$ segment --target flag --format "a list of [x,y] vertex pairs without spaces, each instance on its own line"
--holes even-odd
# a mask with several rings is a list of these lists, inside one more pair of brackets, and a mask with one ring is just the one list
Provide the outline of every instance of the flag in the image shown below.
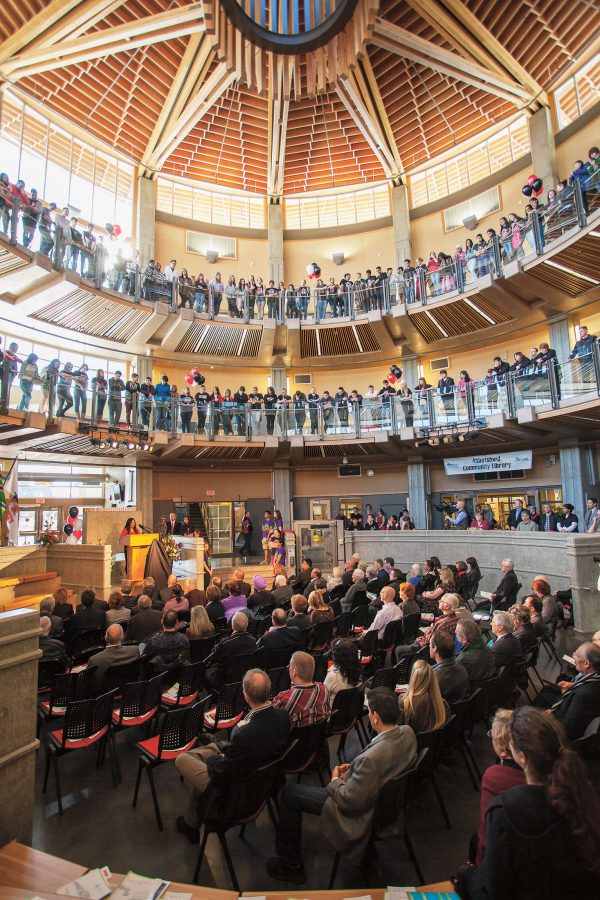
[[17,462],[15,459],[3,483],[0,496],[0,509],[2,509],[2,518],[4,527],[6,530],[8,544],[17,546],[18,542],[18,510],[19,510],[17,489],[18,487],[18,471]]

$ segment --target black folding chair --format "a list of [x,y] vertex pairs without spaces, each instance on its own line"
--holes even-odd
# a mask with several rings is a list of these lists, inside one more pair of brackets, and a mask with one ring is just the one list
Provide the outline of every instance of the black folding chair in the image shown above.
[[271,683],[271,687],[270,698],[271,700],[280,693],[286,690],[290,687],[289,665],[286,665],[275,669],[269,669],[268,672]]
[[322,774],[322,767],[326,767],[326,760],[322,752],[325,744],[328,722],[326,718],[318,722],[292,729],[290,738],[296,741],[295,745],[286,755],[284,762],[284,774],[289,775],[297,775],[297,782],[300,782],[301,776],[310,769],[315,769],[321,785],[325,786]]
[[333,621],[321,621],[312,626],[309,632],[307,643],[307,651],[312,654],[321,654],[327,649],[331,641],[333,633]]
[[419,633],[419,629],[421,618],[421,613],[417,612],[403,617],[402,622],[402,632],[400,640],[407,645],[413,643]]
[[139,676],[140,662],[139,658],[136,660],[116,666],[110,666],[104,674],[100,688],[96,693],[101,694],[117,689],[119,696],[127,683],[137,681]]
[[341,690],[335,696],[328,728],[327,737],[340,736],[337,752],[338,759],[344,762],[344,751],[348,733],[355,728],[361,747],[364,747],[363,737],[359,728],[360,719],[364,709],[364,693],[363,686]]

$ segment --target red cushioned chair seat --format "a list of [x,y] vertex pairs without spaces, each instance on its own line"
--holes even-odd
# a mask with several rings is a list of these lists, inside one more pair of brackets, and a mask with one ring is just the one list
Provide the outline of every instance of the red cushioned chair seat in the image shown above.
[[178,702],[176,698],[171,697],[164,693],[161,698],[161,702],[166,705],[173,705],[184,706],[194,702],[197,699],[199,691],[195,691],[194,693],[187,696],[180,697]]
[[362,657],[360,661],[362,665],[368,664],[373,660],[372,654],[368,656]]
[[[65,748],[70,750],[83,748],[91,746],[104,736],[109,728],[105,727],[94,734],[82,739],[67,739],[64,746]],[[59,730],[51,732],[51,737],[58,746],[62,747],[63,741],[63,730]]]
[[160,740],[160,734],[139,743],[136,745],[145,753],[155,759],[166,760],[173,760],[179,755],[191,749],[195,746],[198,739],[194,738],[183,747],[167,751],[163,751],[160,757],[158,757],[159,744]]
[[[224,729],[233,727],[243,716],[243,712],[240,712],[238,715],[230,719],[220,719],[216,726],[219,729],[223,728]],[[209,728],[215,728],[216,706],[204,714],[204,725]]]
[[[64,716],[66,713],[66,707],[62,707],[54,706],[52,709],[52,716]],[[49,714],[50,710],[50,701],[42,701],[39,705],[45,713]]]
[[146,713],[138,716],[124,716],[120,723],[120,709],[113,710],[112,717],[112,721],[116,724],[120,724],[126,726],[133,726],[145,723],[155,715],[157,709],[156,707]]
[[352,629],[352,633],[355,634],[359,634],[363,632],[364,630],[364,626],[354,626]]

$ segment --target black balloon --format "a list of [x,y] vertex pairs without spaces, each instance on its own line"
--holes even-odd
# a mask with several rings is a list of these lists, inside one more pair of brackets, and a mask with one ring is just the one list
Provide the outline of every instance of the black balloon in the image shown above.
[[533,182],[531,186],[534,194],[535,193],[541,191],[542,187],[543,187],[543,183],[542,179],[538,178]]
[[79,508],[74,506],[73,506],[69,508],[69,517],[70,515],[74,519],[78,517],[79,513]]
[[533,193],[533,189],[531,185],[527,184],[522,187],[522,194],[527,197],[531,197]]
[[68,537],[72,535],[73,531],[73,526],[68,523],[67,522],[64,526],[63,530],[66,536]]
[[321,268],[315,263],[313,263],[314,270],[314,275],[318,278],[321,274]]
[[193,377],[196,384],[200,385],[204,385],[205,383],[205,377],[200,373],[196,373]]

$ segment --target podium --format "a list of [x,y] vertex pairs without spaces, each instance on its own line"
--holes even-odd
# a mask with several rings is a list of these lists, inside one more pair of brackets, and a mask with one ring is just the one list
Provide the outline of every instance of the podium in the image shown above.
[[123,544],[125,548],[127,578],[135,582],[143,580],[146,560],[150,547],[154,540],[158,540],[159,534],[134,534],[123,537]]

